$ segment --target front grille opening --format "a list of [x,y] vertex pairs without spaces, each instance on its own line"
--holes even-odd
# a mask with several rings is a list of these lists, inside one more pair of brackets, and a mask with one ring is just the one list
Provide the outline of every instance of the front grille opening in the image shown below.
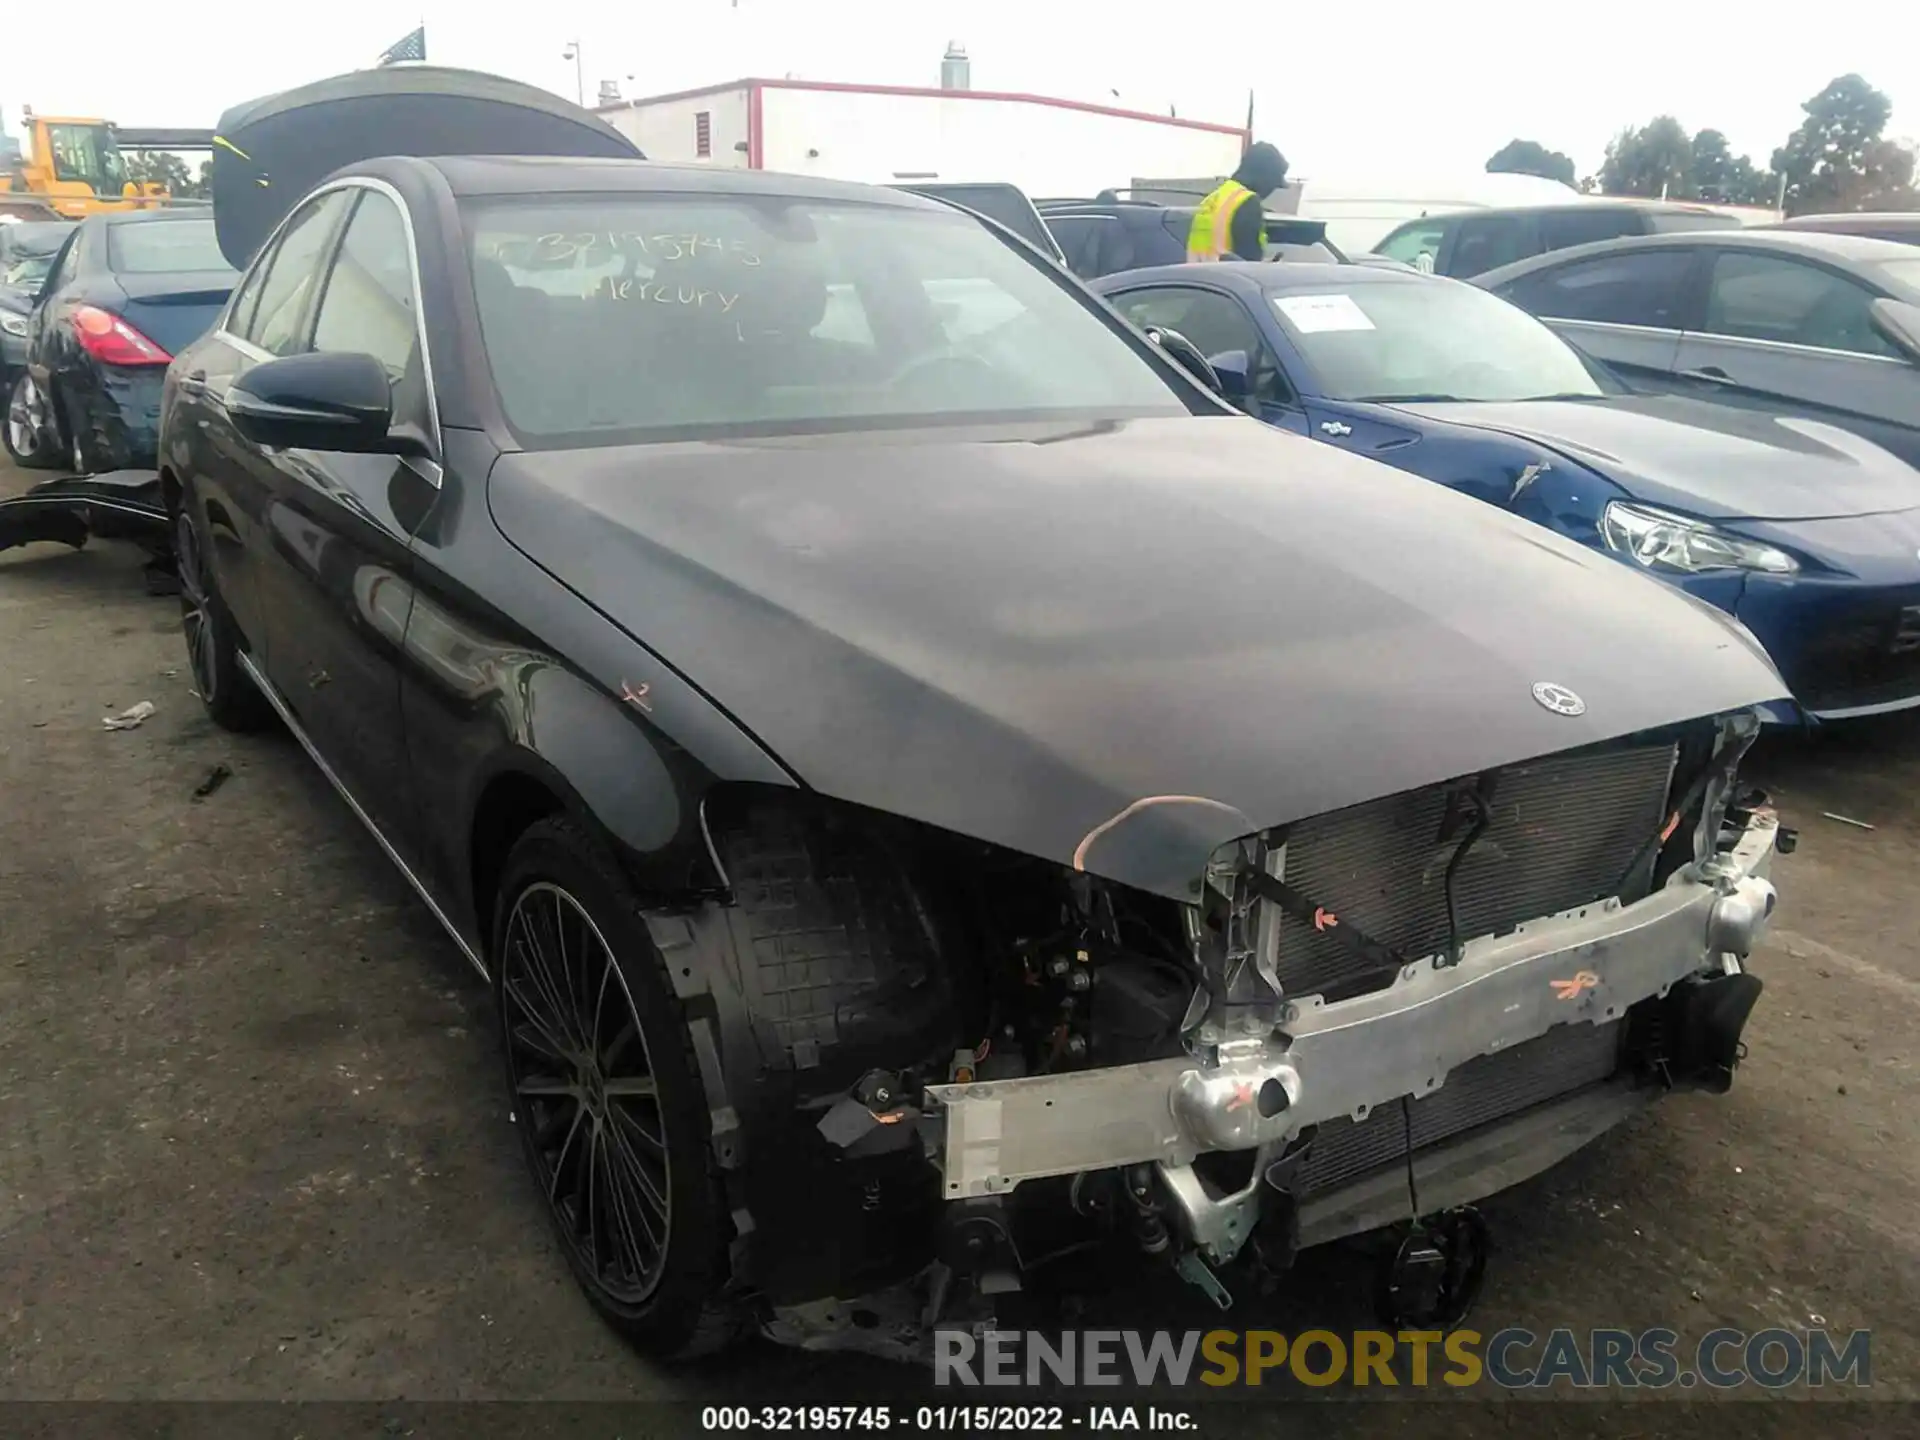
[[[1655,858],[1647,843],[1664,825],[1679,752],[1678,738],[1582,750],[1503,768],[1481,779],[1492,819],[1457,870],[1454,897],[1462,941],[1509,933],[1521,924],[1615,896],[1630,904],[1648,892]],[[1293,888],[1339,914],[1343,923],[1413,961],[1443,952],[1449,937],[1444,875],[1460,841],[1459,826],[1449,820],[1451,782],[1391,796],[1295,824],[1287,833],[1284,877]],[[1393,979],[1309,924],[1287,915],[1280,920],[1278,974],[1288,996],[1321,995],[1329,1002],[1386,987]],[[1621,894],[1620,879],[1643,850],[1646,858]]]

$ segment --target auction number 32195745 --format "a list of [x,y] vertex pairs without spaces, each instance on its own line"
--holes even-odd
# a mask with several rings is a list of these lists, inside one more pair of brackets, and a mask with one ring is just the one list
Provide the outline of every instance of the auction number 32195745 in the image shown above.
[[1094,1433],[1131,1430],[1186,1431],[1196,1428],[1191,1414],[1183,1410],[1106,1405],[1070,1409],[1056,1405],[1017,1406],[952,1404],[894,1408],[890,1406],[707,1406],[702,1411],[701,1426],[704,1431],[736,1432],[791,1431],[795,1432],[900,1430],[919,1433],[1042,1432],[1080,1431]]

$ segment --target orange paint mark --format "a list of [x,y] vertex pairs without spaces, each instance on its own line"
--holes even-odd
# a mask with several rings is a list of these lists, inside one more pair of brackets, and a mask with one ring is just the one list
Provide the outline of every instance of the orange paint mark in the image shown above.
[[1328,911],[1321,907],[1316,907],[1313,920],[1314,927],[1319,933],[1337,927],[1340,923],[1337,914]]
[[621,697],[625,702],[651,714],[651,705],[647,698],[650,691],[650,685],[646,683],[635,686],[623,679]]
[[1598,976],[1590,971],[1580,971],[1573,977],[1563,980],[1554,980],[1550,982],[1558,1000],[1570,1000],[1576,998],[1585,991],[1596,987],[1600,982]]
[[1675,811],[1660,834],[1660,839],[1663,843],[1671,837],[1681,820],[1680,812]]

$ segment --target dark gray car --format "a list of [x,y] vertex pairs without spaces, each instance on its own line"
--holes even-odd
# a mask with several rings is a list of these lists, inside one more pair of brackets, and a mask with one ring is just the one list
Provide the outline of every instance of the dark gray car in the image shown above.
[[1910,247],[1858,236],[1752,230],[1637,237],[1540,256],[1479,275],[1471,282],[1529,310],[1643,391],[1687,393],[1834,422],[1920,464],[1920,256]]

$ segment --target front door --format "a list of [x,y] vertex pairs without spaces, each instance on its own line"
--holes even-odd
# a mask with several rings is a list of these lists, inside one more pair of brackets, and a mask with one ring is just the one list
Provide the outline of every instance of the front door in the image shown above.
[[[399,665],[411,603],[409,542],[438,485],[438,468],[430,461],[293,449],[265,455],[267,557],[262,583],[270,678],[329,767],[404,860],[413,863],[417,840],[401,715]],[[394,423],[431,437],[434,427],[419,333],[409,236],[397,199],[380,189],[358,184],[340,192],[352,207],[338,238],[316,256],[305,287],[311,298],[287,352],[370,353],[384,364],[394,385]]]
[[1875,293],[1841,272],[1792,257],[1725,250],[1714,258],[1702,324],[1682,336],[1676,370],[1702,396],[1838,424],[1890,449],[1912,463],[1920,465],[1920,362],[1900,351],[1870,323]]

